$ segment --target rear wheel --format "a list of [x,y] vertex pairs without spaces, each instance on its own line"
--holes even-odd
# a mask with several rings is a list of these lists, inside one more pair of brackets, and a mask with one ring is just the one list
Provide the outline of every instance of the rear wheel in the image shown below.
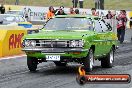
[[38,60],[30,57],[27,57],[27,65],[29,69],[31,72],[35,72],[37,68],[38,62],[36,61]]
[[56,66],[66,66],[68,64],[65,62],[56,61],[54,62]]
[[83,61],[84,67],[86,71],[87,72],[91,72],[93,70],[94,60],[94,53],[92,49],[90,49],[87,56],[85,57]]
[[112,48],[106,57],[102,58],[101,61],[101,66],[104,68],[112,68],[113,67],[114,57],[114,49]]

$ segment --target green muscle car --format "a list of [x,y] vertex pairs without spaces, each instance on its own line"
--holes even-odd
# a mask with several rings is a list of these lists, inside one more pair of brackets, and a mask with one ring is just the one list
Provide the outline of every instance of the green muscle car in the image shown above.
[[105,20],[99,18],[99,17],[87,15],[69,15],[61,16],[61,15],[53,18],[49,20],[45,23],[44,28],[37,33],[31,34],[28,35],[24,37],[23,42],[23,49],[22,49],[27,55],[27,64],[30,71],[36,71],[37,67],[38,64],[42,62],[52,61],[54,62],[56,66],[66,66],[68,62],[77,62],[83,65],[86,71],[89,72],[93,70],[94,61],[97,60],[101,61],[101,66],[106,68],[110,68],[113,66],[114,58],[114,52],[118,43],[116,34],[112,32],[112,30],[111,26],[104,21]]

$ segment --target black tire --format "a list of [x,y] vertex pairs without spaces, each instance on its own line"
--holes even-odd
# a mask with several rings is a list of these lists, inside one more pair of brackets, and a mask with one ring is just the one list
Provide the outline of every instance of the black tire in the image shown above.
[[56,66],[66,66],[68,64],[65,62],[63,63],[59,61],[56,61],[54,62]]
[[89,49],[88,55],[84,58],[83,62],[84,66],[86,72],[91,72],[93,70],[94,60],[94,53],[92,49]]
[[37,68],[38,62],[36,61],[38,60],[30,57],[27,57],[27,65],[30,71],[31,72],[35,72]]
[[104,68],[112,68],[113,67],[114,57],[114,49],[112,48],[106,57],[102,58],[101,61],[101,66]]

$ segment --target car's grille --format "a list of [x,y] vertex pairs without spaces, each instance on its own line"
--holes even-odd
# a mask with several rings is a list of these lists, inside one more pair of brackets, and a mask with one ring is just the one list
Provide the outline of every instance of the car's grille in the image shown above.
[[64,48],[69,46],[69,41],[67,40],[36,40],[36,44],[37,42],[36,47],[50,48]]

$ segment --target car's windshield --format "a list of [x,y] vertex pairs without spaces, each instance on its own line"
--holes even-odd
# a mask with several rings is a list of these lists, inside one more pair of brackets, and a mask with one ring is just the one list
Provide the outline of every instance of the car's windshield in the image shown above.
[[50,20],[49,20],[45,26],[45,29],[48,30],[93,30],[94,26],[93,28],[93,23],[91,19],[83,18],[54,18]]

